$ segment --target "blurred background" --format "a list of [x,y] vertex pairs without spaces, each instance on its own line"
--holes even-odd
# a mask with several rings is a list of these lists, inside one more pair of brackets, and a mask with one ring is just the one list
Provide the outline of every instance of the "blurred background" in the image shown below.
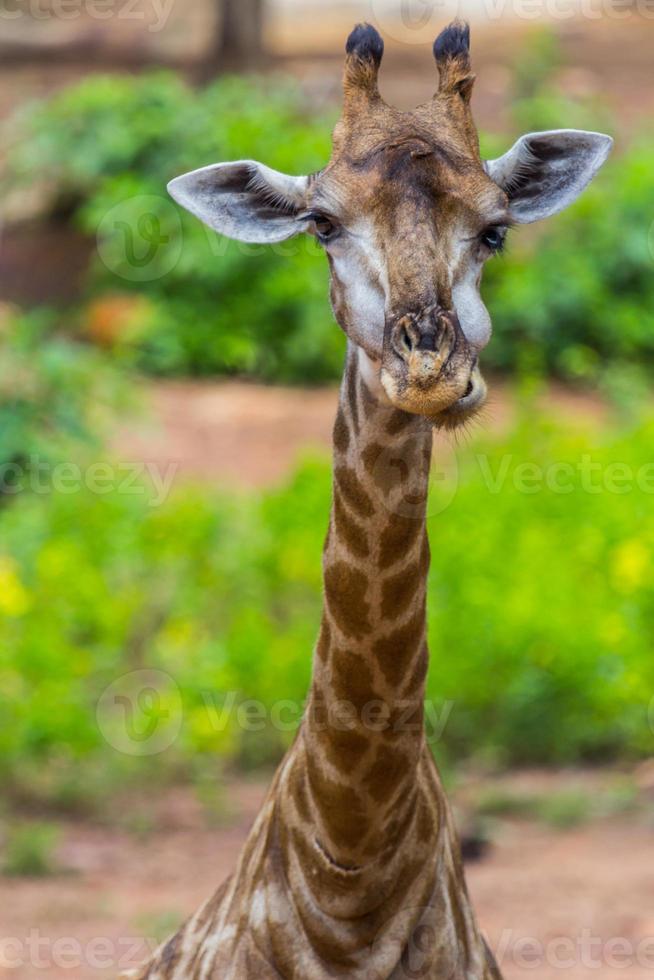
[[466,834],[471,890],[506,977],[646,977],[654,971],[654,567],[654,404],[654,146],[652,142],[654,7],[645,0],[411,0],[326,3],[308,0],[3,0],[0,20],[0,977],[112,977],[174,928],[230,871],[273,769],[294,736],[307,688],[320,607],[320,557],[330,499],[330,433],[345,343],[328,307],[326,262],[309,239],[266,250],[229,244],[180,211],[164,193],[170,177],[215,161],[253,157],[288,173],[308,173],[326,163],[338,108],[344,40],[356,19],[374,22],[387,41],[381,88],[386,99],[406,109],[431,96],[437,79],[429,45],[456,13],[472,20],[476,115],[486,156],[502,152],[525,130],[572,127],[604,130],[617,137],[611,161],[574,208],[543,225],[512,231],[506,254],[488,264],[484,288],[496,332],[484,359],[493,394],[483,420],[458,441],[437,440],[431,509],[429,736]]

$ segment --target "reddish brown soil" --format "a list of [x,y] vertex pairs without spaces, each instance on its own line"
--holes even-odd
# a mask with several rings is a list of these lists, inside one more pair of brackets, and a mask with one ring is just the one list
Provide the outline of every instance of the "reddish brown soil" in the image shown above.
[[114,448],[119,455],[130,460],[144,461],[164,471],[171,463],[177,465],[179,474],[195,478],[206,478],[238,486],[256,486],[278,481],[290,470],[299,452],[317,449],[323,452],[330,445],[332,424],[336,409],[337,392],[335,388],[312,390],[288,389],[233,382],[220,383],[170,382],[150,385],[143,393],[145,414],[140,420],[131,419],[120,428],[114,440]]
[[[253,487],[277,482],[287,475],[301,454],[317,450],[326,454],[331,448],[331,432],[337,401],[337,388],[308,389],[272,387],[240,382],[220,382],[202,383],[185,381],[150,384],[142,390],[144,415],[124,421],[113,438],[114,452],[131,461],[144,461],[165,473],[171,464],[177,467],[178,476],[205,479],[236,486]],[[575,424],[599,423],[608,418],[610,411],[597,396],[579,393],[554,384],[541,398],[541,403],[552,416],[573,420]],[[493,437],[505,432],[516,412],[516,400],[507,385],[492,381],[488,403],[477,425]]]
[[[196,799],[187,791],[170,792],[166,797],[140,803],[139,812],[147,812],[155,822],[149,833],[65,823],[58,859],[66,872],[46,879],[0,879],[0,957],[0,977],[15,980],[114,977],[118,959],[124,967],[142,957],[148,944],[166,935],[211,892],[230,871],[265,791],[264,784],[239,782],[226,787],[233,818],[223,826],[211,829]],[[507,980],[531,976],[538,980],[554,980],[559,977],[644,980],[654,971],[654,832],[650,812],[645,807],[634,814],[598,820],[574,829],[555,831],[533,821],[503,819],[494,824],[492,848],[484,861],[468,865],[468,880],[482,926],[499,957]],[[598,792],[610,774],[530,774],[529,784],[546,793],[574,787],[591,795]],[[519,775],[508,778],[508,785],[521,792],[525,786]],[[7,968],[20,957],[26,962],[20,968]],[[12,947],[5,944],[9,936],[17,941]]]

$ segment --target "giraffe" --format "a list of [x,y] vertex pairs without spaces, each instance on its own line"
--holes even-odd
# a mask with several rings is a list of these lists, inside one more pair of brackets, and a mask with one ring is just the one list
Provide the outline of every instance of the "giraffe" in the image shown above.
[[470,105],[473,83],[467,26],[455,21],[440,34],[434,45],[440,85],[432,101],[404,114],[384,103],[377,87],[384,42],[371,25],[358,25],[347,40],[343,116],[335,128],[331,161],[321,172],[306,177],[289,177],[252,161],[213,165],[172,180],[172,197],[212,228],[241,241],[275,243],[305,231],[322,243],[330,266],[332,307],[347,338],[347,355],[334,431],[333,500],[323,559],[324,603],[308,703],[298,735],[280,766],[232,876],[135,976],[152,980],[219,978],[226,980],[326,980],[340,976],[360,980],[489,980],[501,974],[476,922],[466,888],[452,815],[424,734],[423,714],[428,656],[426,640],[426,582],[430,558],[426,527],[427,490],[434,428],[454,429],[475,415],[487,396],[478,360],[491,335],[490,318],[479,295],[482,267],[502,247],[509,227],[557,213],[576,198],[606,159],[613,141],[606,135],[569,130],[525,135],[500,159],[482,162]]

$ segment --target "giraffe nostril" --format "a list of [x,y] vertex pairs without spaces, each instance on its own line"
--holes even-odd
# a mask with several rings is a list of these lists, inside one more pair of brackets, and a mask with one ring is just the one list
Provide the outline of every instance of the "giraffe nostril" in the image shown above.
[[472,380],[472,378],[469,382],[467,387],[465,393],[464,397],[467,397],[473,393],[474,389],[474,384]]
[[400,330],[399,340],[400,344],[405,351],[409,354],[413,349],[413,344],[412,339],[405,325]]
[[392,345],[395,351],[403,360],[407,360],[416,347],[419,337],[415,333],[408,318],[404,318],[403,320],[396,324],[392,332]]

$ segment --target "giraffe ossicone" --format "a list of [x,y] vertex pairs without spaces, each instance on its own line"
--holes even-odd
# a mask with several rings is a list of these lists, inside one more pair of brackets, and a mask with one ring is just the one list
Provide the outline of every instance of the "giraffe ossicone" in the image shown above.
[[328,256],[334,314],[349,341],[334,435],[333,502],[324,552],[324,605],[307,708],[295,742],[283,761],[230,879],[135,976],[152,980],[279,980],[409,980],[488,980],[501,976],[478,927],[468,898],[453,819],[423,730],[426,668],[426,588],[429,554],[425,520],[433,427],[456,427],[477,412],[486,394],[479,361],[492,329],[479,291],[483,264],[503,246],[509,227],[557,213],[582,191],[607,157],[612,141],[602,134],[563,130],[525,135],[499,160],[482,161],[470,106],[473,83],[467,26],[455,22],[443,31],[433,46],[440,80],[433,100],[408,113],[385,104],[377,86],[384,44],[374,27],[359,24],[347,41],[343,115],[335,130],[332,158],[320,173],[289,177],[253,161],[216,164],[177,178],[169,185],[172,197],[215,230],[245,242],[276,242],[304,232],[317,236]]

